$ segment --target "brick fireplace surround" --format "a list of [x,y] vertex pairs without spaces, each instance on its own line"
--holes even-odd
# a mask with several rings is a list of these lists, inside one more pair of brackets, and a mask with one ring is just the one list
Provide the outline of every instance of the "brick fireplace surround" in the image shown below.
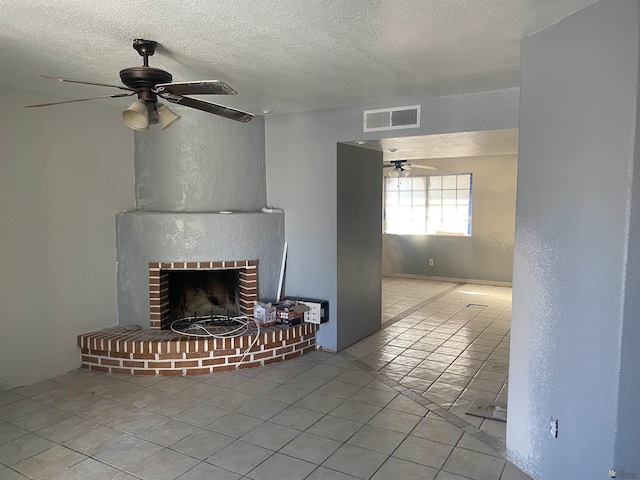
[[192,262],[154,262],[149,264],[150,329],[169,329],[169,273],[173,271],[202,271],[239,270],[239,307],[241,315],[252,316],[254,303],[257,299],[257,260],[242,260],[242,261]]
[[257,261],[252,260],[216,262],[149,262],[150,329],[135,329],[119,326],[79,335],[76,342],[82,353],[81,367],[86,370],[116,374],[178,376],[205,374],[242,368],[256,367],[287,360],[315,350],[317,325],[304,323],[293,327],[277,326],[262,328],[258,340],[243,359],[244,353],[255,338],[255,334],[226,339],[190,337],[176,333],[169,329],[169,311],[168,280],[170,271],[239,270],[239,304],[242,315],[253,316],[253,301],[257,299]]

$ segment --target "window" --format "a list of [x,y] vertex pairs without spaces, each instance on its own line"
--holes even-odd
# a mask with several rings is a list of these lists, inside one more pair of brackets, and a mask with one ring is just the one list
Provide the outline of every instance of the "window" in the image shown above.
[[425,234],[427,226],[427,176],[409,176],[407,177],[385,177],[385,233],[402,234]]
[[453,174],[447,175],[413,176],[407,177],[385,177],[385,233],[405,235],[448,235],[471,236],[471,196],[472,174]]
[[471,236],[471,174],[457,174],[453,175],[429,175],[427,210],[427,234],[448,235],[456,235]]

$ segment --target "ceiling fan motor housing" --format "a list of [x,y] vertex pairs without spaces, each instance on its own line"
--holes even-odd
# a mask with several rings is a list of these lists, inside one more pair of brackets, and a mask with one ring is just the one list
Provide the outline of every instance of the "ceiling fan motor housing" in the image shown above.
[[152,90],[158,84],[172,82],[172,74],[160,69],[149,67],[148,62],[148,57],[154,55],[157,46],[157,42],[151,40],[141,39],[135,39],[133,43],[133,47],[143,58],[143,66],[127,68],[120,71],[120,77],[122,82],[128,87],[137,91],[139,99],[152,102],[156,102],[156,95]]
[[170,83],[173,75],[163,70],[151,67],[143,67],[133,67],[124,69],[120,71],[120,77],[123,83],[128,87],[137,91],[138,95],[141,100],[155,100],[155,95],[151,90],[155,85],[163,83]]

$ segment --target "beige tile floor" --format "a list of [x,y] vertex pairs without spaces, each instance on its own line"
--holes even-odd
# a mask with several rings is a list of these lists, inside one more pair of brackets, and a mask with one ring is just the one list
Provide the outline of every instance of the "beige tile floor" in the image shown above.
[[506,407],[508,392],[509,335],[511,314],[511,288],[483,285],[461,284],[436,281],[385,277],[383,281],[383,329],[346,350],[373,368],[428,399],[497,437],[505,439],[506,423],[465,415],[472,401],[478,399]]
[[[491,373],[488,363],[507,365],[509,290],[477,286],[389,279],[384,281],[385,329],[339,354],[316,351],[301,358],[262,368],[193,377],[131,377],[74,371],[60,377],[0,393],[0,479],[112,479],[321,480],[488,479],[517,480],[529,478],[504,459],[503,430],[480,423],[456,409],[477,390],[496,396],[507,394],[503,388],[472,381],[505,382],[478,375],[483,371]],[[444,385],[458,386],[447,373],[470,379],[461,390],[447,390]],[[473,345],[492,347],[490,351],[472,349]],[[468,303],[485,304],[489,307],[467,307]],[[423,384],[412,382],[423,374]],[[471,316],[470,308],[482,310]],[[454,371],[458,364],[469,368]],[[473,363],[456,362],[467,358]]]

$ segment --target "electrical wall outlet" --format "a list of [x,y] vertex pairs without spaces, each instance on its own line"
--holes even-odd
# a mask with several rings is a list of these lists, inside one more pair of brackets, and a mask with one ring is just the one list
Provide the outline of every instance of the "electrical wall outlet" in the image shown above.
[[550,436],[554,438],[558,438],[558,419],[551,417],[550,420],[550,428],[549,433],[550,431]]
[[433,259],[429,259],[428,262],[429,266],[434,266],[434,261]]

